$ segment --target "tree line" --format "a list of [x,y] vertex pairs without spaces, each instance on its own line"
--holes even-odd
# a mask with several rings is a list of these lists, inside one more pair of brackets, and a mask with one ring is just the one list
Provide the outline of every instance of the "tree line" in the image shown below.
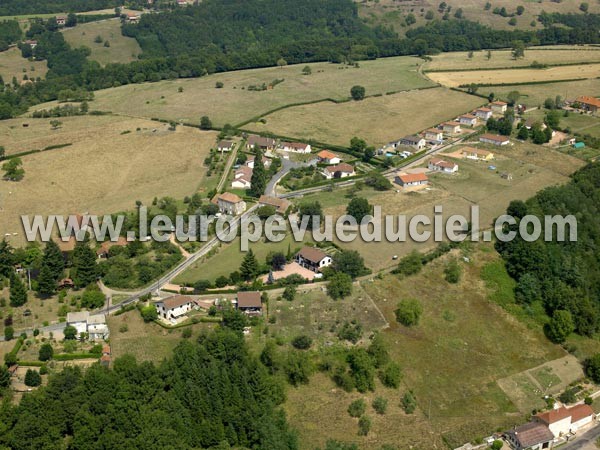
[[82,12],[114,8],[124,4],[123,0],[38,0],[34,1],[22,0],[4,0],[0,6],[0,16],[20,15],[31,14],[43,14],[73,12]]

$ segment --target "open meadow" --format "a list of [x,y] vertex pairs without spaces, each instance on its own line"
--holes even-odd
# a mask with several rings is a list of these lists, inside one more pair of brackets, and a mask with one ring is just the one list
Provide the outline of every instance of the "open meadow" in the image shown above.
[[551,67],[544,69],[536,69],[532,68],[524,69],[503,69],[475,70],[456,72],[432,72],[427,74],[433,81],[449,87],[457,87],[470,84],[492,84],[515,83],[548,82],[554,82],[562,80],[584,79],[597,78],[600,76],[600,64],[587,64],[585,65],[561,66]]
[[[221,73],[198,78],[164,81],[153,83],[134,84],[95,92],[95,100],[90,103],[90,108],[141,117],[155,117],[198,124],[202,116],[207,115],[215,125],[220,126],[229,123],[234,125],[281,106],[330,98],[341,100],[349,98],[352,85],[363,85],[366,89],[366,95],[382,94],[391,91],[407,90],[432,86],[431,82],[420,75],[417,70],[423,60],[412,57],[399,57],[360,62],[360,67],[327,63],[308,64],[312,71],[312,75],[303,75],[302,70],[305,65],[295,65]],[[252,86],[270,85],[274,80],[284,80],[270,89],[259,91],[247,89]],[[224,83],[221,89],[216,88],[216,82]],[[48,108],[46,103],[35,108]]]
[[[299,431],[303,449],[310,449],[323,444],[326,437],[358,443],[361,448],[376,448],[387,443],[403,448],[434,449],[446,448],[441,439],[451,448],[521,422],[529,411],[520,410],[502,390],[496,381],[565,356],[564,350],[548,341],[538,327],[530,327],[516,319],[491,300],[496,294],[496,286],[482,283],[480,272],[487,264],[498,261],[499,257],[489,244],[481,244],[452,252],[428,265],[420,274],[403,279],[389,275],[380,280],[361,282],[361,288],[374,302],[390,325],[383,333],[393,359],[402,365],[404,378],[399,391],[389,391],[378,385],[376,391],[365,395],[345,393],[322,375],[316,375],[307,386],[289,389],[286,407],[291,422]],[[384,415],[368,413],[374,419],[372,432],[366,438],[347,431],[356,429],[356,419],[351,419],[346,410],[351,401],[360,397],[370,399],[382,394],[390,400],[390,412]],[[418,326],[409,329],[395,322],[394,311],[399,299],[416,298],[421,301],[424,311]],[[461,281],[455,286],[444,281],[443,270],[449,259],[468,255],[469,263],[461,262],[463,274]],[[401,396],[408,390],[414,391],[418,407],[414,415],[407,415],[398,408]],[[510,279],[504,270],[497,274],[498,284]],[[568,378],[573,373],[556,370],[551,376]],[[510,290],[505,292],[510,302],[515,302]],[[571,368],[579,375],[581,370],[575,363]],[[286,322],[283,316],[277,320],[285,327]]]
[[110,116],[80,116],[63,118],[60,128],[52,130],[48,119],[16,119],[3,121],[0,127],[0,134],[6,137],[2,142],[9,154],[35,149],[41,150],[50,146],[70,145],[22,157],[25,176],[21,182],[0,181],[0,197],[2,202],[0,216],[0,230],[4,233],[17,233],[22,236],[19,214],[67,214],[87,212],[94,214],[113,213],[134,207],[136,199],[149,204],[154,197],[169,196],[180,198],[193,193],[202,186],[206,172],[203,162],[215,140],[217,134],[179,126],[175,132],[168,130],[168,125],[144,120]]
[[0,75],[4,81],[4,83],[11,83],[14,76],[19,84],[26,74],[29,79],[44,78],[48,69],[46,61],[30,61],[21,56],[21,52],[18,48],[14,47],[0,53]]
[[530,66],[534,62],[550,65],[556,64],[600,62],[600,47],[592,46],[566,46],[559,45],[544,47],[533,47],[526,49],[524,58],[513,59],[511,49],[490,51],[491,59],[487,59],[488,50],[474,51],[471,59],[467,52],[447,52],[431,56],[432,60],[424,65],[424,70],[451,70],[484,69]]
[[[126,37],[121,34],[121,21],[117,18],[113,19],[87,23],[78,25],[72,28],[66,28],[62,31],[66,41],[74,48],[85,46],[91,49],[91,54],[88,58],[98,62],[103,65],[110,63],[127,63],[136,59],[142,51],[137,42],[134,38]],[[95,42],[98,36],[101,38],[101,42]],[[109,45],[107,48],[106,43],[107,41]]]
[[353,136],[358,136],[366,140],[371,145],[379,146],[409,134],[415,133],[478,107],[484,103],[483,99],[442,88],[433,88],[425,90],[398,93],[381,97],[369,98],[359,102],[349,102],[338,104],[329,102],[293,107],[265,116],[266,124],[258,123],[247,124],[246,128],[261,132],[271,132],[276,134],[316,140],[332,144],[347,145]]
[[[512,0],[493,0],[491,9],[485,10],[486,0],[467,0],[455,1],[451,0],[445,2],[450,8],[449,17],[453,17],[458,8],[463,9],[463,18],[498,29],[511,30],[516,29],[533,30],[543,27],[537,20],[537,16],[542,12],[579,13],[580,0],[544,1],[525,0],[521,2],[516,2]],[[429,0],[410,0],[398,2],[394,0],[382,0],[374,1],[354,0],[358,5],[360,15],[370,24],[379,24],[393,27],[398,33],[403,34],[408,30],[419,26],[423,26],[431,21],[425,19],[425,14],[431,10],[434,19],[441,20],[444,14],[437,9],[440,2]],[[522,15],[515,15],[517,22],[514,26],[509,24],[510,17],[503,17],[497,14],[493,14],[493,9],[505,7],[508,14],[514,14],[518,5],[526,7]],[[413,26],[407,27],[404,19],[410,12],[415,16],[416,22]],[[589,13],[600,13],[600,5],[589,1]],[[534,26],[530,25],[534,21]]]

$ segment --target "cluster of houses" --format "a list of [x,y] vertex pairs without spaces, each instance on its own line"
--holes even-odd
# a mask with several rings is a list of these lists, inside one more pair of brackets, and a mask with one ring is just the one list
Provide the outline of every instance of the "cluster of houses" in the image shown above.
[[[246,163],[242,166],[237,169],[234,174],[234,178],[231,184],[231,188],[245,189],[249,189],[251,186],[251,181],[254,167],[255,167],[255,155],[250,155],[247,159]],[[272,160],[262,155],[262,162],[265,168],[270,167]]]
[[[477,126],[486,122],[495,115],[503,115],[507,110],[508,104],[501,101],[495,101],[487,107],[478,108],[470,113],[459,116],[455,120],[442,123],[435,127],[426,130],[418,134],[406,136],[396,141],[391,142],[378,150],[379,154],[386,154],[390,156],[398,154],[402,157],[407,157],[413,153],[409,150],[398,151],[402,148],[410,148],[415,151],[419,152],[424,150],[429,146],[435,146],[443,144],[445,140],[458,137],[465,132],[462,127],[468,127],[467,132],[471,132]],[[487,134],[480,137],[480,142],[489,143],[495,145],[505,145],[510,142],[506,137]]]
[[321,172],[326,179],[341,178],[351,177],[355,175],[355,169],[352,165],[342,162],[342,159],[334,153],[328,150],[322,150],[317,155],[319,163],[327,165]]
[[534,450],[551,449],[562,439],[575,434],[579,431],[587,427],[595,422],[596,416],[592,408],[588,405],[583,404],[579,404],[569,408],[564,406],[545,412],[536,414],[531,421],[525,424],[514,428],[504,433],[504,438],[514,450]]
[[[278,143],[275,139],[256,135],[249,135],[246,140],[246,150],[251,150],[260,149],[263,151],[270,151],[279,150],[285,152],[304,154],[309,154],[313,151],[310,144],[298,142],[288,142],[282,141]],[[217,144],[217,148],[219,151],[226,152],[233,150],[235,143],[230,140],[220,140]]]

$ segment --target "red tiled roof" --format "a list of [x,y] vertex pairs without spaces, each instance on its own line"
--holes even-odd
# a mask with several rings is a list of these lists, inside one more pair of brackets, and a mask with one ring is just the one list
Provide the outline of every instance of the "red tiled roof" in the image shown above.
[[430,161],[431,164],[440,167],[453,169],[456,165],[457,164],[453,163],[437,158],[432,158]]
[[325,170],[331,173],[339,172],[348,173],[353,173],[355,168],[351,165],[346,163],[342,163],[335,165],[326,167]]
[[316,155],[321,159],[329,159],[336,158],[337,156],[337,155],[327,150],[322,150]]
[[216,196],[217,202],[219,199],[230,203],[238,203],[242,201],[240,197],[235,194],[227,192],[226,192]]
[[411,183],[419,181],[427,181],[428,177],[423,173],[415,173],[413,174],[403,174],[398,176],[403,183]]
[[480,136],[480,139],[484,139],[491,140],[499,142],[504,142],[509,140],[509,137],[505,136],[496,135],[492,134],[484,134]]
[[581,97],[577,97],[576,102],[591,105],[600,108],[600,100],[594,97],[586,96],[579,96]]
[[238,292],[237,296],[238,304],[238,308],[242,307],[243,308],[262,308],[261,296],[260,292],[256,291],[250,291],[246,292],[242,291],[243,292]]
[[304,247],[296,254],[300,256],[304,259],[316,264],[323,260],[327,255],[326,253],[319,249],[314,247]]
[[582,419],[586,417],[593,416],[595,411],[588,405],[584,404],[580,404],[569,408],[571,415],[571,423],[577,422]]
[[165,308],[169,309],[173,309],[180,306],[184,305],[193,301],[192,297],[181,295],[174,295],[158,302],[164,304]]

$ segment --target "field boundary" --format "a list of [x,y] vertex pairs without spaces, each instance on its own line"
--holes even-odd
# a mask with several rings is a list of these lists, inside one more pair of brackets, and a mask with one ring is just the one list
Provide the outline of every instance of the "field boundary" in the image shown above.
[[508,70],[514,70],[535,69],[542,70],[555,67],[577,66],[593,64],[600,64],[600,60],[598,61],[582,62],[560,63],[553,64],[541,63],[542,67],[538,67],[531,64],[526,66],[503,66],[480,68],[448,69],[423,69],[423,73],[434,73],[457,72],[472,72],[485,71]]

